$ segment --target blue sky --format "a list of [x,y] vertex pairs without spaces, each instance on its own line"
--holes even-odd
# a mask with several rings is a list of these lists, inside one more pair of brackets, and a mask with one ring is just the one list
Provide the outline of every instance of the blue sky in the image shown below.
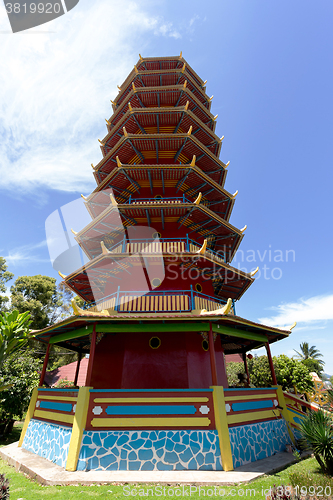
[[121,2],[110,0],[80,0],[79,5],[63,17],[35,29],[12,35],[4,8],[0,5],[0,184],[1,224],[0,251],[15,276],[41,274],[58,277],[51,265],[45,240],[45,221],[50,213],[82,194],[89,194],[95,187],[90,163],[96,164],[101,156],[97,139],[105,135],[105,121],[111,114],[110,100],[117,96],[117,89],[138,59],[139,52],[144,56],[177,55],[182,51],[185,59],[207,83],[207,92],[214,95],[212,110],[218,117],[217,134],[224,137],[221,160],[230,163],[226,186],[229,192],[239,191],[231,221],[237,227],[248,226],[238,255],[233,263],[249,271],[260,265],[261,275],[237,305],[237,313],[243,317],[277,326],[298,324],[289,339],[272,346],[273,354],[293,355],[302,340],[317,346],[324,355],[327,372],[333,374],[332,207],[332,132],[333,102],[332,29],[333,5],[331,1],[283,0],[276,2],[257,0],[176,1],[172,0]]

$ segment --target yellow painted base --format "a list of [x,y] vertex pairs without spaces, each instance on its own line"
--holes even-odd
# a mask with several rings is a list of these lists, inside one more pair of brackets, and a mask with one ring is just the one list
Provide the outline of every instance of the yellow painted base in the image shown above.
[[164,418],[94,418],[91,422],[91,426],[98,428],[103,428],[108,427],[112,428],[119,427],[157,427],[163,428],[164,427],[192,427],[208,427],[211,422],[208,418],[204,417],[182,418],[184,417],[170,418],[162,417]]
[[84,429],[86,424],[89,402],[90,391],[91,387],[80,387],[78,395],[76,409],[73,422],[72,433],[69,448],[66,466],[66,470],[71,471],[75,471],[77,467],[77,463],[79,455],[82,439]]
[[33,389],[33,390],[28,410],[26,416],[21,434],[19,441],[18,446],[21,447],[30,421],[33,416],[38,396],[38,389],[37,387]]
[[225,404],[224,392],[222,386],[213,386],[213,396],[216,428],[218,432],[219,438],[222,465],[224,471],[229,471],[233,470],[233,462],[230,441],[227,419]]

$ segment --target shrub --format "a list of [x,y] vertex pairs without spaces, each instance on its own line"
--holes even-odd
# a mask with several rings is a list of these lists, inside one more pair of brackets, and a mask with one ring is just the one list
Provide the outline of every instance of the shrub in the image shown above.
[[322,410],[312,411],[305,416],[300,424],[300,429],[303,439],[303,444],[313,451],[315,457],[320,466],[322,471],[331,475],[333,475],[333,419],[331,414]]
[[245,373],[244,364],[241,362],[231,362],[226,364],[226,369],[228,381],[229,386],[234,386],[238,384],[239,382],[238,373]]
[[55,387],[58,388],[71,388],[76,387],[73,381],[69,381],[66,377],[65,379],[61,379],[56,383]]

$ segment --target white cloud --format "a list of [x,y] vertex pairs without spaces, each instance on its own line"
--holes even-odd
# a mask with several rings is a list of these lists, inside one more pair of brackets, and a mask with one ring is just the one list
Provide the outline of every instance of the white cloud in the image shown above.
[[4,256],[6,263],[15,266],[20,264],[24,265],[28,262],[48,262],[51,260],[43,258],[38,255],[38,249],[45,248],[47,244],[46,240],[35,244],[30,244],[15,248],[9,251],[8,255]]
[[286,325],[291,326],[295,321],[303,327],[304,329],[312,325],[302,325],[308,323],[314,324],[315,322],[319,322],[333,320],[333,294],[329,295],[316,296],[308,298],[300,298],[297,302],[282,304],[276,307],[272,308],[272,310],[277,311],[272,316],[258,319],[260,322],[266,324],[274,326],[281,327]]
[[[147,35],[179,38],[180,34],[175,27],[158,16],[151,15],[145,11],[145,2],[118,2],[107,0],[96,2],[81,0],[77,7],[64,16],[32,31],[15,34],[1,35],[0,56],[2,72],[0,111],[0,189],[32,191],[41,186],[64,191],[78,190],[88,193],[94,186],[90,162],[95,164],[102,158],[97,140],[106,134],[104,118],[109,118],[112,113],[110,101],[118,92],[116,86],[120,85],[138,59],[138,52],[144,53]],[[0,8],[0,32],[8,31],[10,26],[4,10]],[[37,32],[40,36],[31,36]]]

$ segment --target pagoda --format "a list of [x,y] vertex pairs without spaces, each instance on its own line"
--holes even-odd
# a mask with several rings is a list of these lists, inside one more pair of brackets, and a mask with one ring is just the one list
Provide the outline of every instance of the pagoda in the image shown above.
[[[66,285],[85,302],[81,308],[73,301],[74,316],[39,331],[35,338],[48,345],[39,388],[34,390],[19,445],[70,470],[231,470],[235,467],[280,452],[293,438],[290,425],[297,425],[288,412],[281,387],[277,386],[269,344],[287,337],[291,332],[251,322],[236,315],[235,304],[254,281],[255,272],[246,273],[232,266],[231,262],[242,240],[246,226],[239,230],[229,222],[237,193],[232,194],[224,188],[228,164],[219,159],[222,141],[215,133],[217,115],[211,113],[212,98],[206,94],[206,84],[181,56],[175,57],[140,58],[112,101],[113,113],[107,121],[107,135],[99,141],[103,158],[92,170],[98,187],[83,200],[92,220],[85,228],[73,228],[75,239],[87,258],[87,263],[65,275],[60,273]],[[49,350],[52,343],[78,352],[76,380],[82,355],[90,354],[85,387],[57,390],[43,386]],[[265,345],[272,373],[272,387],[258,389],[249,386],[247,352]],[[229,387],[225,367],[225,355],[241,353],[248,381],[245,387]]]

